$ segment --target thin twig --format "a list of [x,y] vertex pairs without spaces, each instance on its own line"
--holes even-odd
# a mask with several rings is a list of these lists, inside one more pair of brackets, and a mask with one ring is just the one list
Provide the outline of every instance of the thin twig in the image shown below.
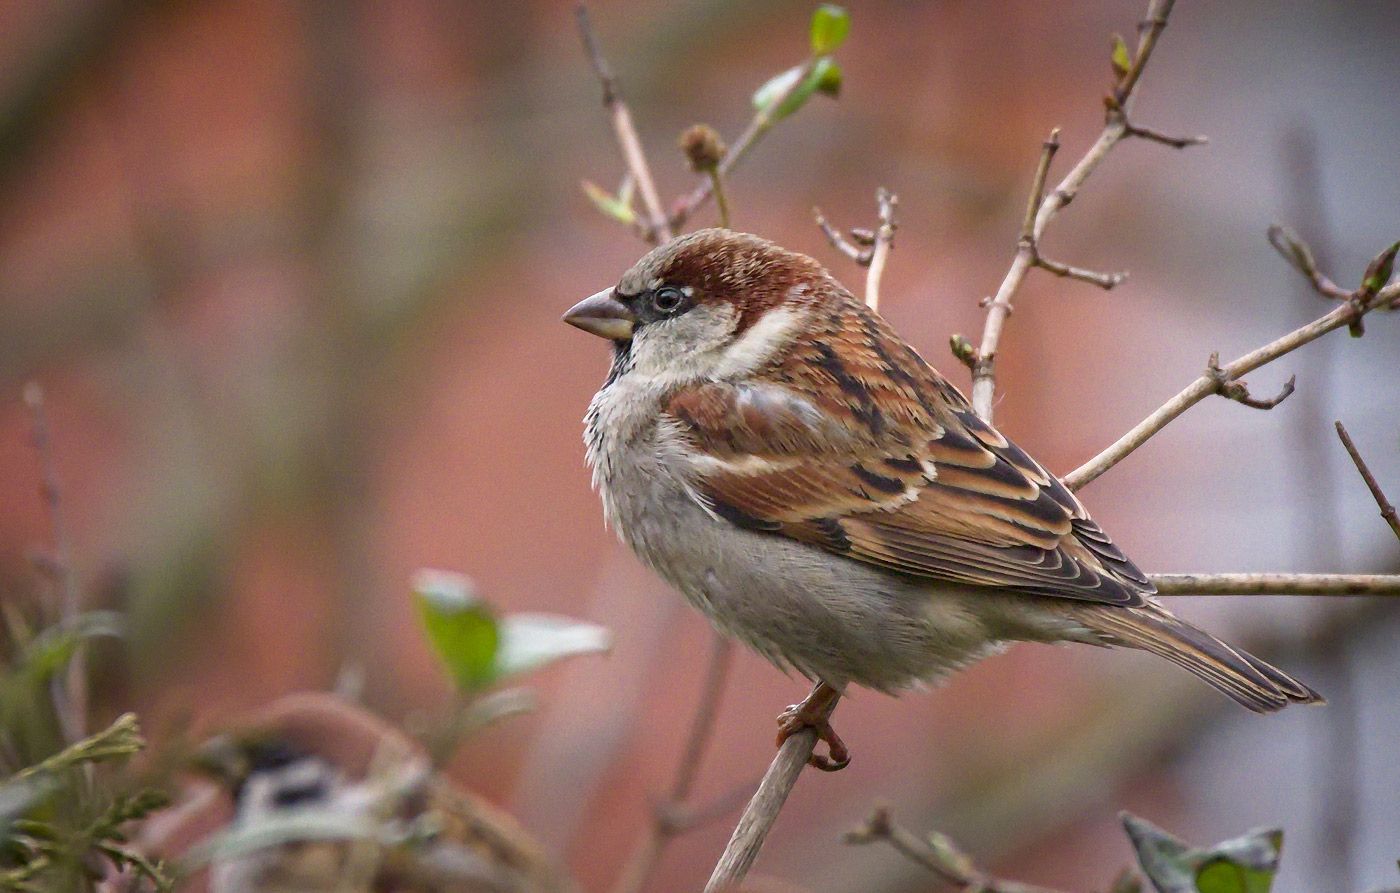
[[812,209],[815,221],[832,246],[858,265],[867,268],[865,301],[872,309],[879,310],[880,286],[897,225],[895,213],[899,197],[882,186],[877,191],[877,224],[875,230],[851,229],[849,239],[837,231],[817,207]]
[[1207,136],[1203,135],[1180,137],[1172,136],[1151,128],[1129,124],[1127,131],[1127,135],[1166,145],[1178,149],[1207,144],[1209,140]]
[[712,184],[712,190],[715,197],[720,227],[727,229],[731,228],[730,223],[730,213],[727,199],[722,180],[722,175],[716,167],[709,172],[709,177]]
[[896,225],[894,213],[898,200],[896,194],[882,187],[877,190],[878,224],[874,236],[866,282],[865,301],[872,310],[878,311],[880,300],[880,284],[893,242]]
[[819,208],[813,207],[814,218],[817,225],[825,235],[831,245],[855,263],[863,266],[869,263],[871,258],[871,249],[858,247],[849,241],[834,227],[830,223]]
[[1221,393],[1222,386],[1239,380],[1248,373],[1336,329],[1354,326],[1366,313],[1400,299],[1400,283],[1393,283],[1365,300],[1348,299],[1325,315],[1226,365],[1210,369],[1095,457],[1063,478],[1064,483],[1072,490],[1079,490],[1111,468],[1191,407],[1213,394]]
[[1126,280],[1128,272],[1104,273],[1057,262],[1041,256],[1037,250],[1034,262],[1035,266],[1061,278],[1070,278],[1100,287],[1105,290],[1111,290]]
[[[42,387],[36,382],[29,382],[22,393],[31,416],[33,444],[40,468],[40,493],[48,512],[51,532],[51,550],[44,563],[57,591],[55,622],[71,629],[75,627],[81,607],[77,582],[73,571],[68,528],[46,412]],[[55,706],[67,743],[75,743],[86,735],[87,695],[84,649],[80,641],[69,660],[64,679],[53,682]]]
[[[1044,188],[1043,171],[1047,172],[1057,139],[1054,132],[1043,150],[1015,258],[994,297],[984,302],[988,312],[972,372],[972,404],[979,417],[991,422],[995,389],[995,360],[1002,330],[1012,308],[1012,301],[1029,271],[1037,266],[1045,267],[1058,275],[1070,275],[1070,269],[1082,274],[1092,273],[1052,262],[1047,266],[1040,257],[1038,246],[1050,221],[1069,203],[1115,145],[1126,138],[1157,133],[1130,124],[1129,115],[1137,84],[1167,22],[1174,0],[1152,0],[1140,33],[1136,54],[1107,101],[1106,123],[1098,139],[1054,190],[1037,201]],[[1108,289],[1122,280],[1114,274],[1073,275],[1074,277]]]
[[1265,595],[1320,596],[1349,596],[1358,595],[1391,596],[1400,595],[1400,575],[1256,573],[1226,573],[1222,574],[1154,574],[1149,577],[1161,595]]
[[[738,164],[758,142],[776,123],[773,113],[784,106],[789,98],[801,88],[809,77],[816,62],[816,58],[809,58],[799,70],[797,75],[783,92],[756,112],[745,129],[732,145],[719,166],[718,172],[721,177],[727,177]],[[668,222],[672,229],[679,230],[686,220],[708,200],[713,192],[713,180],[709,177],[703,177],[690,193],[675,202]]]
[[[747,874],[803,768],[811,757],[818,739],[816,729],[805,728],[787,738],[779,749],[738,823],[705,888],[705,893],[721,893],[732,890]],[[829,717],[839,701],[839,695],[830,701],[825,717]]]
[[713,634],[710,656],[701,695],[691,722],[684,752],[677,766],[675,778],[665,801],[655,805],[651,824],[647,832],[634,846],[613,889],[615,893],[636,893],[644,889],[666,845],[672,838],[736,807],[729,797],[721,801],[719,805],[729,807],[719,812],[711,809],[689,810],[687,804],[702,763],[705,750],[713,736],[718,707],[725,689],[733,657],[733,643],[716,630]]
[[627,105],[619,92],[616,81],[600,47],[585,4],[581,3],[575,8],[580,34],[586,51],[603,88],[603,103],[610,113],[616,137],[628,169],[631,173],[641,195],[648,220],[648,240],[655,242],[666,242],[671,238],[672,230],[661,204],[658,192]]
[[904,857],[929,871],[945,884],[962,893],[1058,893],[1048,888],[995,878],[976,869],[970,858],[942,834],[923,838],[893,821],[888,806],[878,805],[862,826],[847,833],[843,839],[848,844],[860,845],[878,842],[887,842]]
[[1337,419],[1335,426],[1338,436],[1380,509],[1380,515],[1400,539],[1400,521],[1395,506],[1389,502],[1385,494],[1368,466],[1362,457],[1341,421]]
[[1350,293],[1338,286],[1319,269],[1314,253],[1311,248],[1290,229],[1277,223],[1268,227],[1267,236],[1272,247],[1292,266],[1307,278],[1315,291],[1327,299],[1345,301],[1350,297]]

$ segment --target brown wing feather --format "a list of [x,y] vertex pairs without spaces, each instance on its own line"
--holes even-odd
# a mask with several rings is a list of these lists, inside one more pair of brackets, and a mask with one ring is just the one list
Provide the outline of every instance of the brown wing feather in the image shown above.
[[665,407],[704,460],[696,462],[698,492],[715,513],[738,525],[785,535],[892,571],[947,582],[1119,605],[1141,605],[1154,590],[1143,574],[1118,550],[1059,480],[972,412],[964,397],[863,305],[851,299],[815,308],[821,331],[778,357],[761,383],[707,383],[677,392]]

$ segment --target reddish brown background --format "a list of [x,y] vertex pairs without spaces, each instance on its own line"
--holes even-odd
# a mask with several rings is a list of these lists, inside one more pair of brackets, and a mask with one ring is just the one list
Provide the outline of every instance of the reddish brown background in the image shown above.
[[[0,579],[8,599],[29,591],[26,551],[48,536],[19,387],[34,378],[46,386],[80,575],[92,600],[133,612],[130,660],[108,662],[103,705],[140,707],[153,728],[189,712],[211,718],[297,688],[329,686],[346,663],[365,668],[369,702],[396,718],[440,705],[447,693],[406,600],[409,575],[423,565],[467,571],[500,606],[578,614],[616,629],[616,652],[540,675],[541,710],[470,742],[455,770],[516,813],[595,890],[606,889],[677,759],[709,642],[704,625],[606,533],[583,466],[579,419],[608,362],[603,346],[557,322],[566,306],[615,279],[640,248],[582,200],[581,177],[612,186],[622,170],[564,3],[64,2],[0,3]],[[1388,614],[1320,647],[1305,642],[1331,605],[1202,599],[1181,611],[1281,648],[1271,654],[1326,690],[1333,707],[1255,719],[1149,658],[1023,646],[973,669],[942,690],[896,700],[860,692],[840,712],[857,761],[839,776],[804,778],[758,869],[816,890],[924,890],[928,881],[887,850],[844,848],[838,838],[882,798],[911,826],[944,829],[1006,873],[1071,888],[1103,887],[1130,855],[1113,818],[1124,806],[1201,841],[1276,822],[1290,833],[1282,892],[1394,882],[1397,727],[1395,628]],[[1264,245],[1264,226],[1283,218],[1326,247],[1325,261],[1344,284],[1400,232],[1397,18],[1387,3],[1183,3],[1146,78],[1138,114],[1155,127],[1212,136],[1211,146],[1181,153],[1150,144],[1124,144],[1054,227],[1046,251],[1075,263],[1133,273],[1113,294],[1033,274],[1010,322],[1001,363],[1000,425],[1057,471],[1074,468],[1198,373],[1211,349],[1234,356],[1323,311]],[[736,225],[817,255],[850,281],[861,276],[823,243],[808,214],[817,203],[839,224],[869,223],[877,184],[899,192],[901,229],[885,285],[887,316],[962,384],[945,346],[949,333],[981,331],[977,299],[995,289],[1009,261],[1037,146],[1052,125],[1064,127],[1063,166],[1097,135],[1111,31],[1132,32],[1140,2],[977,2],[855,3],[840,102],[818,100],[775,132],[731,182]],[[1388,570],[1397,550],[1329,432],[1342,416],[1381,477],[1400,491],[1396,321],[1377,318],[1361,342],[1336,335],[1250,378],[1262,393],[1297,371],[1301,393],[1269,415],[1221,401],[1203,404],[1084,494],[1098,518],[1148,570]],[[737,133],[753,87],[803,55],[808,3],[600,2],[594,16],[669,196],[689,186],[674,137],[695,120]],[[708,797],[757,776],[770,756],[772,714],[803,688],[747,654],[739,660],[700,789]],[[695,888],[728,834],[723,822],[676,842],[654,889]]]

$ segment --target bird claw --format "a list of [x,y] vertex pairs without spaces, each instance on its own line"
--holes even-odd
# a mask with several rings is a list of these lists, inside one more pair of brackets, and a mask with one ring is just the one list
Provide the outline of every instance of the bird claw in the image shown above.
[[825,705],[812,705],[808,700],[800,704],[791,705],[777,717],[779,728],[776,744],[780,747],[791,736],[806,729],[815,730],[819,741],[827,743],[828,755],[819,754],[814,751],[808,758],[808,764],[822,771],[833,772],[846,768],[850,761],[850,752],[827,718]]

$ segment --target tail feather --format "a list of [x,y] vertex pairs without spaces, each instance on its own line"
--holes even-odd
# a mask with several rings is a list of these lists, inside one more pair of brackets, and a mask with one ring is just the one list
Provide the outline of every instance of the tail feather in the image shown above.
[[1105,636],[1113,643],[1148,651],[1175,663],[1251,710],[1260,713],[1277,711],[1291,703],[1324,703],[1322,696],[1298,680],[1248,653],[1230,646],[1200,629],[1155,606],[1131,609],[1098,605],[1081,607],[1076,613],[1090,629]]

